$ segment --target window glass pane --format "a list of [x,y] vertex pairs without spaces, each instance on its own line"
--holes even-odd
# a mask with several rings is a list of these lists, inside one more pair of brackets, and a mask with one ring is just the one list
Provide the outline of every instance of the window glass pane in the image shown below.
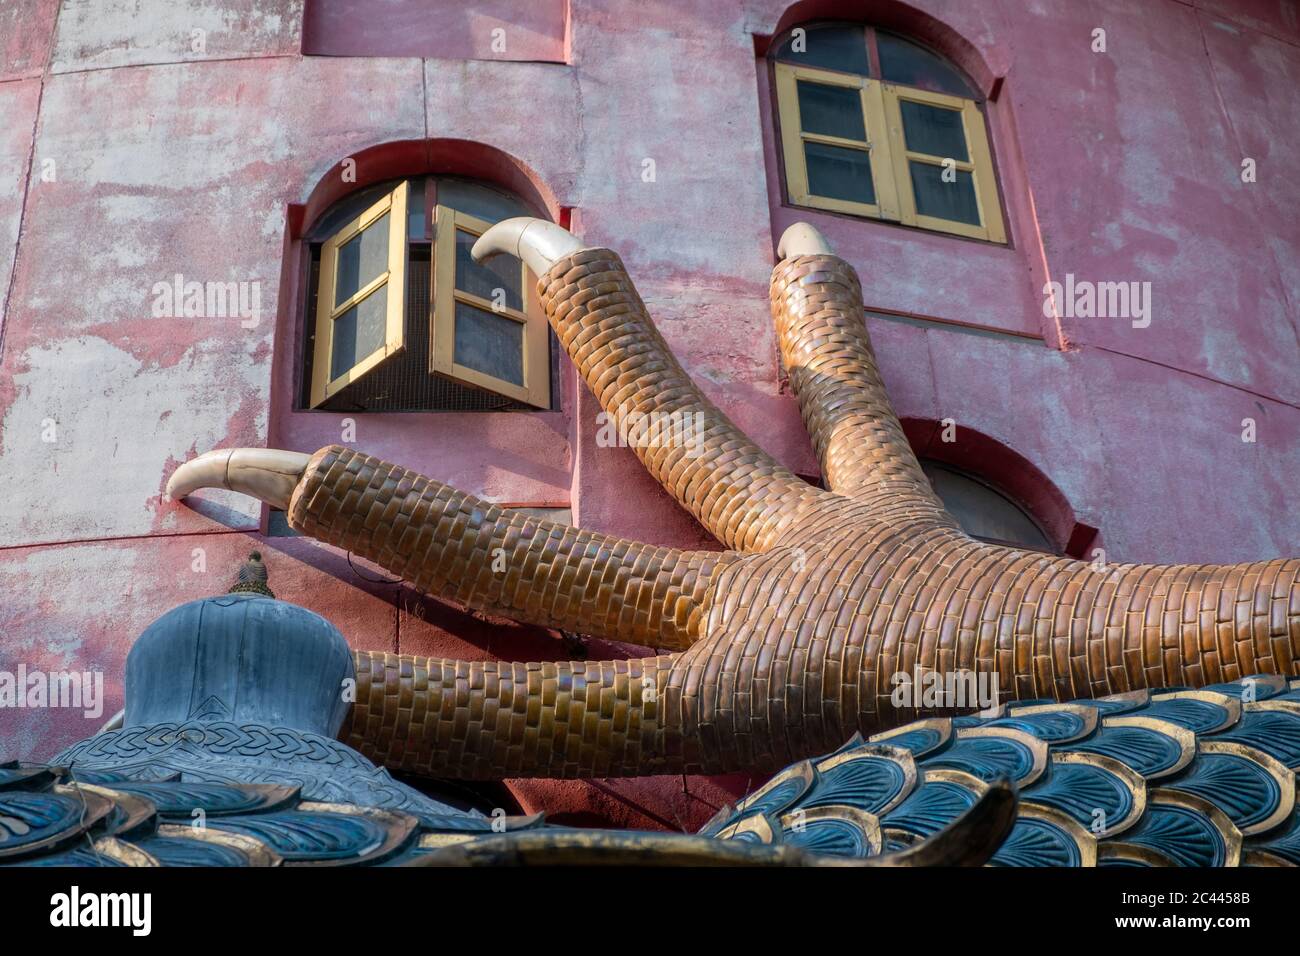
[[334,380],[386,343],[387,294],[388,290],[385,284],[339,316],[334,322],[332,345],[330,380]]
[[457,301],[455,306],[454,361],[458,364],[520,386],[524,386],[523,369],[523,323]]
[[335,305],[345,301],[366,285],[385,272],[388,266],[389,213],[384,213],[381,217],[339,247],[335,289]]
[[806,141],[804,145],[809,188],[811,193],[822,197],[874,204],[875,196],[870,167],[868,151],[852,149]]
[[305,237],[313,240],[324,242],[394,189],[400,180],[389,180],[351,194],[329,208],[317,221]]
[[491,223],[514,217],[537,215],[521,201],[503,192],[474,182],[453,178],[437,178],[436,183],[436,202]]
[[922,468],[945,507],[967,533],[975,537],[1050,552],[1054,550],[1046,537],[1029,515],[1015,503],[994,489],[960,472],[932,461],[922,461]]
[[776,60],[868,76],[869,71],[863,27],[841,24],[821,24],[804,26],[788,33],[772,55]]
[[978,98],[977,91],[971,88],[958,70],[941,57],[918,45],[895,35],[877,31],[877,42],[882,76],[885,81],[937,92],[943,92],[970,98]]
[[909,165],[917,212],[922,215],[975,225],[981,225],[972,174],[962,170],[953,170],[954,182],[943,182],[944,167],[916,161],[911,161]]
[[815,83],[799,80],[797,86],[801,129],[805,132],[862,141],[866,139],[860,92],[855,89]]
[[474,261],[470,252],[477,237],[463,230],[456,229],[456,266],[455,285],[457,289],[515,310],[522,310],[522,262],[516,257],[500,254],[480,263]]
[[902,117],[907,149],[939,157],[968,162],[969,158],[962,120],[962,112],[900,99],[899,104]]
[[425,192],[426,180],[421,178],[410,180],[408,199],[408,226],[407,231],[408,241],[419,241],[427,238],[425,200]]

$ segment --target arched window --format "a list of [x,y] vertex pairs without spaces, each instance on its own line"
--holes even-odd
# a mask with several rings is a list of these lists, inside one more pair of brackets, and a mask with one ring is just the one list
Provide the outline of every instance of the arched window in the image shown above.
[[986,542],[1008,545],[1052,553],[1058,552],[1039,525],[1029,513],[1008,497],[985,482],[950,466],[931,460],[922,459],[922,467],[936,493],[967,534]]
[[775,92],[787,200],[791,204],[884,220],[999,243],[1006,241],[997,183],[988,141],[982,96],[954,65],[923,46],[895,34],[854,23],[814,23],[793,28],[773,43],[769,55]]
[[304,237],[310,249],[300,401],[303,407],[336,411],[390,411],[546,409],[552,407],[552,352],[548,325],[535,299],[536,279],[518,258],[501,255],[479,265],[469,256],[474,240],[495,222],[515,216],[538,214],[515,196],[486,184],[452,176],[423,176],[374,184],[343,198],[324,212]]

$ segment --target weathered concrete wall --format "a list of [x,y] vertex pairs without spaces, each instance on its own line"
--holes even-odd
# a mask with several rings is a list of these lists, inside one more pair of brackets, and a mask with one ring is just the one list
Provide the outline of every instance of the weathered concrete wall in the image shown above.
[[[765,79],[756,65],[753,36],[774,31],[786,0],[674,3],[572,0],[567,63],[301,56],[303,0],[6,1],[0,11],[0,666],[104,671],[107,715],[121,706],[120,674],[131,639],[168,607],[224,588],[239,558],[255,544],[266,554],[276,592],[331,618],[356,646],[455,656],[554,657],[569,653],[553,636],[487,621],[359,577],[339,555],[300,539],[260,538],[258,511],[217,493],[193,506],[162,501],[162,487],[176,464],[209,447],[265,444],[268,434],[299,434],[307,445],[339,440],[338,418],[318,414],[303,433],[271,390],[281,292],[287,215],[343,158],[382,142],[462,138],[498,147],[537,175],[586,241],[620,250],[672,346],[707,391],[760,443],[805,475],[817,471],[792,398],[783,392],[765,296],[776,234],[794,218],[814,218],[861,271],[868,308],[923,318],[923,323],[870,320],[885,375],[901,415],[954,420],[1008,445],[1054,481],[1083,520],[1100,528],[1111,560],[1234,561],[1300,552],[1300,509],[1291,506],[1300,460],[1300,199],[1288,162],[1300,149],[1300,17],[1292,0],[980,0],[915,0],[913,13],[959,33],[1001,85],[989,117],[1014,244],[1001,249],[888,225],[780,209]],[[562,414],[542,429],[507,415],[358,418],[356,444],[506,502],[573,507],[581,525],[660,542],[694,544],[705,536],[645,475],[630,452],[596,446],[596,403],[568,374]],[[697,823],[741,781],[644,784],[522,784],[517,790],[526,806],[644,826]],[[1042,283],[1070,274],[1084,280],[1151,282],[1151,325],[1043,314]],[[153,318],[153,286],[180,274],[189,280],[258,282],[262,319],[249,329],[236,318]],[[42,758],[99,725],[77,713],[0,710],[0,737],[19,757]],[[1245,157],[1257,161],[1258,182],[1241,182]],[[951,322],[995,330],[991,336],[954,332]],[[1257,442],[1242,442],[1242,419],[1256,420]],[[1096,27],[1107,30],[1107,53],[1090,49]]]

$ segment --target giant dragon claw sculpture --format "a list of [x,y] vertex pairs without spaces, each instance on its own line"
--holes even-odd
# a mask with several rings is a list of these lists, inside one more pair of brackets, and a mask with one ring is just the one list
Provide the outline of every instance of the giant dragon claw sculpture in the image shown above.
[[[470,662],[357,651],[358,698],[341,736],[380,765],[441,778],[578,777],[768,770],[837,750],[857,732],[909,747],[915,757],[953,739],[990,733],[977,718],[931,719],[896,732],[890,727],[934,714],[891,704],[894,673],[918,671],[995,673],[1006,698],[1035,703],[992,715],[1027,754],[1027,764],[1002,770],[1024,787],[1041,776],[1052,746],[1127,727],[1156,733],[1173,751],[1145,767],[1106,766],[1134,795],[1144,781],[1186,769],[1198,748],[1195,734],[1245,721],[1242,708],[1268,707],[1293,721],[1287,761],[1258,754],[1279,798],[1258,821],[1237,822],[1247,834],[1291,817],[1300,700],[1284,679],[1260,680],[1271,700],[1251,703],[1254,673],[1295,677],[1300,656],[1300,559],[1223,566],[1095,565],[975,540],[963,533],[933,492],[888,400],[866,330],[858,277],[809,225],[786,231],[771,282],[771,303],[783,359],[824,474],[826,490],[807,484],[745,436],[692,382],[657,331],[616,252],[586,247],[553,223],[518,218],[495,225],[474,246],[475,259],[509,251],[539,274],[539,295],[560,342],[607,413],[692,414],[704,433],[692,446],[642,442],[635,450],[646,468],[727,550],[687,551],[624,540],[511,512],[396,465],[335,445],[310,455],[265,449],[219,450],[180,466],[167,489],[177,499],[203,487],[225,487],[285,509],[292,528],[364,556],[426,591],[517,620],[651,646],[665,653],[635,660],[522,663]],[[806,762],[781,775],[805,790],[815,773]],[[1223,711],[1222,719],[1185,716],[1194,703]],[[1166,798],[1171,814],[1201,796]],[[495,574],[492,559],[503,552],[506,570]],[[1098,743],[1096,761],[1115,754]]]

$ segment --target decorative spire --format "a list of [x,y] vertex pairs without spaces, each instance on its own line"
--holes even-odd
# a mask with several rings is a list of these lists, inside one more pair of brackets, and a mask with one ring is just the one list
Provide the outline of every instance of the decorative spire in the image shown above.
[[256,593],[274,599],[275,595],[268,586],[268,572],[259,551],[252,551],[247,560],[239,568],[237,580],[230,588],[228,593]]

